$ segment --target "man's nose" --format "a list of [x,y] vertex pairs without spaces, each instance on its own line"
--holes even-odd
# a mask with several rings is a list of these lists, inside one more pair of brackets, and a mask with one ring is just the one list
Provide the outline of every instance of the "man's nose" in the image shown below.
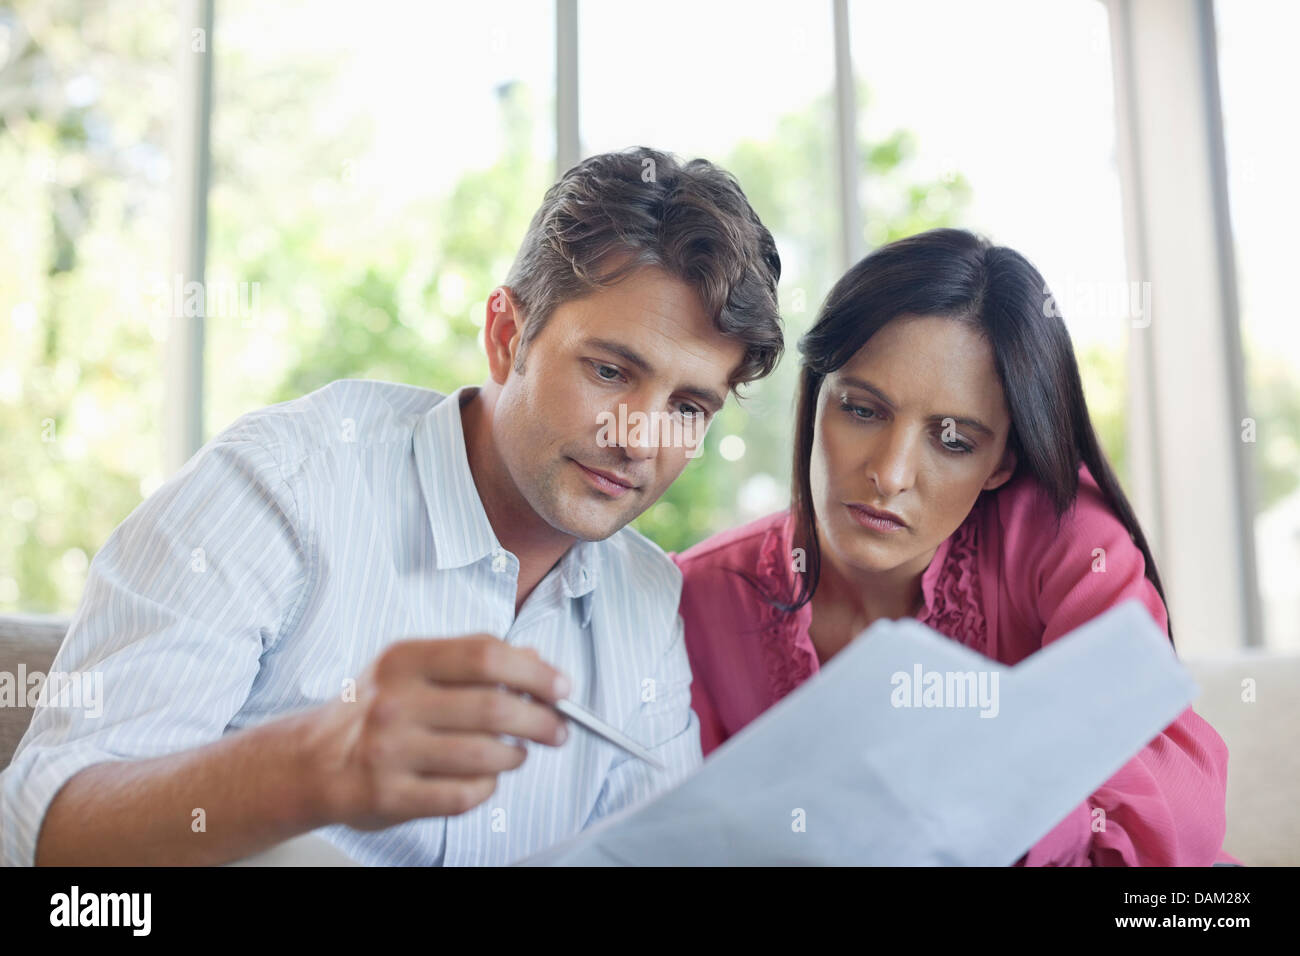
[[671,442],[671,429],[666,414],[656,415],[655,410],[667,401],[667,396],[653,394],[648,389],[625,392],[617,405],[602,411],[598,417],[603,423],[599,437],[600,444],[621,447],[628,461],[651,460],[657,457],[660,448]]
[[648,403],[637,402],[626,404],[627,421],[626,440],[623,444],[626,456],[634,460],[652,460],[656,458],[661,444],[665,439],[665,429],[662,421],[652,413],[653,406],[646,407]]

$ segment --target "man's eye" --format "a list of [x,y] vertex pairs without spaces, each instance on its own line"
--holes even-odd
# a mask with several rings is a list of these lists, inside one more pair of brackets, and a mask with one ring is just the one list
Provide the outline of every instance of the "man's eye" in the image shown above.
[[678,410],[683,416],[688,418],[697,416],[704,417],[707,413],[702,409],[689,403],[679,403]]
[[[600,363],[595,363],[596,374],[604,380],[611,381],[618,377],[620,373],[617,367]],[[607,371],[613,373],[612,375],[605,375]]]

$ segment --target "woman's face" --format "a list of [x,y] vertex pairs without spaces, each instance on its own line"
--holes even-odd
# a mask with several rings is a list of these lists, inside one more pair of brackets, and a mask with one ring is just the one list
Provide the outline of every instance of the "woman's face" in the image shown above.
[[[1011,477],[1015,456],[1005,449],[1011,422],[990,345],[967,323],[936,316],[908,316],[894,319],[877,332],[845,365],[824,379],[818,396],[810,473],[812,498],[819,528],[833,559],[846,572],[924,571],[938,546],[964,521],[982,490],[996,488]],[[871,516],[871,510],[890,512],[902,523]]]

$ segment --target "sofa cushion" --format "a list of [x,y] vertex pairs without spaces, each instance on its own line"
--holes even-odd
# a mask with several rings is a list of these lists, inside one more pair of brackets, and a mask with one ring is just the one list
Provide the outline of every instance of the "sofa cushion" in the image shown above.
[[1294,810],[1296,794],[1300,792],[1300,750],[1294,746],[1295,727],[1300,726],[1300,654],[1245,650],[1216,658],[1194,658],[1183,661],[1203,692],[1193,703],[1194,710],[1215,728],[1228,747],[1227,828],[1223,848],[1249,866],[1300,866],[1300,816]]
[[6,699],[0,707],[0,771],[8,766],[15,750],[31,720],[32,708],[28,707],[26,681],[18,682],[20,677],[37,672],[46,674],[64,638],[69,622],[67,618],[27,616],[0,616],[0,672],[13,688],[15,699],[11,707]]

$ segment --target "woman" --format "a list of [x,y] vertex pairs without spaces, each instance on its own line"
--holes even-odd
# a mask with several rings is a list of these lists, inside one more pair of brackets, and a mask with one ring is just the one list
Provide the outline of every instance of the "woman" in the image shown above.
[[[872,621],[910,616],[1003,664],[1012,665],[1129,597],[1139,599],[1172,640],[1162,585],[1143,532],[1101,449],[1088,415],[1071,341],[1040,275],[1020,254],[960,230],[939,229],[889,244],[860,261],[833,287],[813,327],[802,338],[791,508],[708,539],[675,558],[684,575],[681,609],[694,676],[693,697],[706,754],[812,675]],[[1234,859],[1220,851],[1225,829],[1226,746],[1216,732],[1190,708],[1018,861],[1025,865],[1202,865]],[[1094,808],[1105,810],[1104,828],[1094,832]]]

